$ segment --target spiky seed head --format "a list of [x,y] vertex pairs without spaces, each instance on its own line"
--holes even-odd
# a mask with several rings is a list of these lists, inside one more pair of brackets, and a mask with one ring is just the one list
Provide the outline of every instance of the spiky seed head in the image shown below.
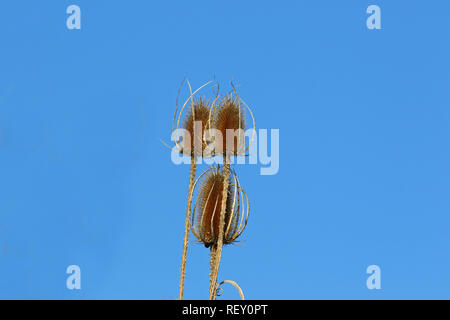
[[[204,139],[204,133],[207,129],[210,117],[210,106],[209,101],[202,97],[194,98],[193,105],[188,108],[187,114],[183,122],[182,127],[184,129],[189,133],[190,139],[181,142],[181,153],[192,156],[194,155],[198,156],[202,154],[207,145]],[[197,122],[200,124],[197,129],[195,123]],[[194,150],[197,145],[200,150]]]
[[[223,155],[227,153],[234,155],[238,155],[242,152],[245,139],[243,133],[246,129],[246,124],[245,115],[238,96],[227,95],[221,99],[215,115],[214,127],[221,133],[221,139],[216,139],[216,150],[219,150]],[[227,134],[229,135],[228,142],[227,141]],[[232,135],[234,131],[234,135],[230,136],[230,132]]]
[[[195,208],[195,212],[193,217],[194,223],[193,227],[197,232],[193,232],[201,242],[207,247],[217,243],[218,241],[220,219],[220,215],[224,184],[224,176],[222,170],[217,169],[209,171],[201,182]],[[225,215],[224,235],[223,244],[231,244],[239,235],[236,231],[240,216],[239,211],[240,203],[240,199],[233,196],[237,190],[235,185],[229,183]]]

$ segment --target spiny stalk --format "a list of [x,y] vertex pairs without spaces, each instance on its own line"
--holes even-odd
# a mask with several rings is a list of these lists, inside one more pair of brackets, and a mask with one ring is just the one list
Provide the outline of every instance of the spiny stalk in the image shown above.
[[190,216],[192,200],[193,195],[194,183],[196,172],[196,159],[193,155],[191,158],[190,177],[188,194],[186,214],[185,224],[185,228],[183,244],[182,260],[181,264],[180,273],[179,298],[179,300],[183,300],[184,286],[185,276],[185,272],[187,256],[188,243],[190,226]]
[[222,195],[222,199],[220,215],[219,231],[217,244],[215,250],[214,266],[213,271],[211,275],[209,293],[209,300],[215,300],[216,298],[217,280],[222,251],[224,234],[225,216],[228,195],[228,191],[230,171],[230,160],[228,155],[224,155],[224,164],[223,173],[224,177]]
[[[185,223],[185,229],[183,243],[182,259],[181,263],[180,272],[179,300],[183,299],[187,253],[189,237],[191,209],[196,173],[196,157],[202,155],[204,147],[202,138],[210,117],[208,105],[208,102],[201,98],[194,100],[193,95],[205,85],[202,86],[193,93],[189,81],[187,80],[190,93],[191,109],[188,114],[183,125],[186,130],[190,133],[191,140],[189,145],[185,145],[183,140],[183,146],[178,150],[182,153],[190,155],[191,159],[190,175]],[[187,99],[180,111],[178,119],[177,128],[178,129],[182,111],[188,101]],[[197,132],[195,124],[198,120],[201,123],[200,132]],[[200,142],[200,150],[197,150],[196,142]],[[179,141],[177,136],[176,146],[179,147],[178,143]],[[178,96],[177,98],[177,108],[178,110]],[[176,111],[174,117],[174,123],[175,121]]]

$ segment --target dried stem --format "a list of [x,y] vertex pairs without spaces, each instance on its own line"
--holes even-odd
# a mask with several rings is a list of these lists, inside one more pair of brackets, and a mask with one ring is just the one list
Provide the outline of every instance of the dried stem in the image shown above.
[[215,287],[215,282],[213,281],[215,269],[215,262],[217,250],[217,247],[214,243],[210,248],[210,291],[212,287]]
[[214,266],[213,271],[211,275],[209,293],[209,300],[215,300],[216,298],[217,280],[220,263],[223,244],[226,206],[228,195],[229,180],[230,172],[230,161],[229,156],[227,153],[224,157],[224,165],[223,172],[224,178],[222,199],[220,215],[219,231],[216,252],[215,251]]
[[184,288],[185,274],[187,255],[188,244],[190,227],[190,222],[192,199],[193,197],[194,183],[196,172],[196,158],[193,154],[191,158],[190,176],[188,196],[187,203],[186,215],[185,224],[185,231],[184,236],[182,257],[180,275],[179,296],[179,300],[183,299]]
[[[242,289],[240,287],[235,281],[231,280],[225,280],[221,282],[218,286],[219,288],[222,284],[227,283],[228,283],[234,286],[238,291],[241,298],[241,300],[245,300],[245,299]],[[218,295],[220,295],[219,293]]]

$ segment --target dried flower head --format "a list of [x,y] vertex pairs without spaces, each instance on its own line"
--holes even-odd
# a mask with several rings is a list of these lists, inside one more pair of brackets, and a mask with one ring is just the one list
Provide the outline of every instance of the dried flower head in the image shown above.
[[186,136],[180,144],[180,152],[187,155],[197,155],[197,156],[202,154],[207,145],[204,139],[204,134],[208,127],[210,116],[210,105],[209,101],[204,98],[201,97],[194,99],[193,104],[189,109],[183,123],[182,128],[186,130],[190,138],[186,139]]
[[[218,167],[206,170],[195,182],[194,187],[199,183],[199,189],[192,216],[192,230],[194,235],[207,247],[217,243],[218,239],[220,218],[220,214],[225,177],[222,170]],[[249,205],[247,196],[245,192],[241,187],[237,178],[234,172],[232,172],[228,192],[225,215],[225,222],[223,244],[229,244],[235,241],[242,233],[247,223],[249,212]]]
[[222,155],[227,153],[234,155],[242,155],[244,149],[245,139],[244,132],[246,129],[245,115],[241,104],[240,99],[237,95],[227,95],[221,99],[215,114],[214,128],[220,132],[221,136],[219,139],[216,139],[216,151]]
[[[191,85],[187,79],[184,79],[179,88],[176,101],[176,108],[174,112],[172,127],[172,140],[175,141],[175,146],[171,147],[163,141],[162,142],[173,151],[194,157],[195,156],[201,156],[207,144],[204,138],[204,134],[211,126],[211,110],[214,106],[217,100],[217,96],[210,104],[210,101],[202,97],[196,98],[195,94],[214,81],[210,81],[204,84],[194,91],[192,91]],[[183,105],[180,108],[178,103],[181,90],[185,82],[188,86],[190,95],[185,101]],[[187,115],[182,119],[183,112],[186,108]],[[184,132],[180,132],[179,129],[187,130]]]

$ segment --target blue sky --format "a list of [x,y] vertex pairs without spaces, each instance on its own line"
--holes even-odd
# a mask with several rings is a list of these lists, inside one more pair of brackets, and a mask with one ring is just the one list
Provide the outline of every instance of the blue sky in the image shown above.
[[[450,4],[446,1],[226,1],[26,1],[2,2],[0,13],[0,299],[173,299],[177,298],[189,166],[172,164],[169,151],[157,139],[169,140],[177,88],[185,76],[195,88],[214,77],[226,89],[233,78],[240,82],[240,94],[253,109],[258,128],[280,129],[280,171],[274,176],[259,175],[260,165],[234,166],[251,202],[250,220],[239,244],[225,247],[218,280],[232,279],[239,283],[248,299],[450,299],[449,196],[450,187],[449,108],[450,52],[448,15]],[[189,247],[185,298],[206,299],[208,295],[209,252],[199,243]],[[81,267],[82,290],[66,289],[66,268],[73,263]],[[81,30],[66,29],[66,8],[73,3],[81,7]],[[366,29],[366,8],[373,3],[381,7],[381,30]],[[381,290],[370,290],[366,286],[366,267],[377,264],[381,269]],[[239,294],[231,287],[226,287],[222,298],[237,299]]]

